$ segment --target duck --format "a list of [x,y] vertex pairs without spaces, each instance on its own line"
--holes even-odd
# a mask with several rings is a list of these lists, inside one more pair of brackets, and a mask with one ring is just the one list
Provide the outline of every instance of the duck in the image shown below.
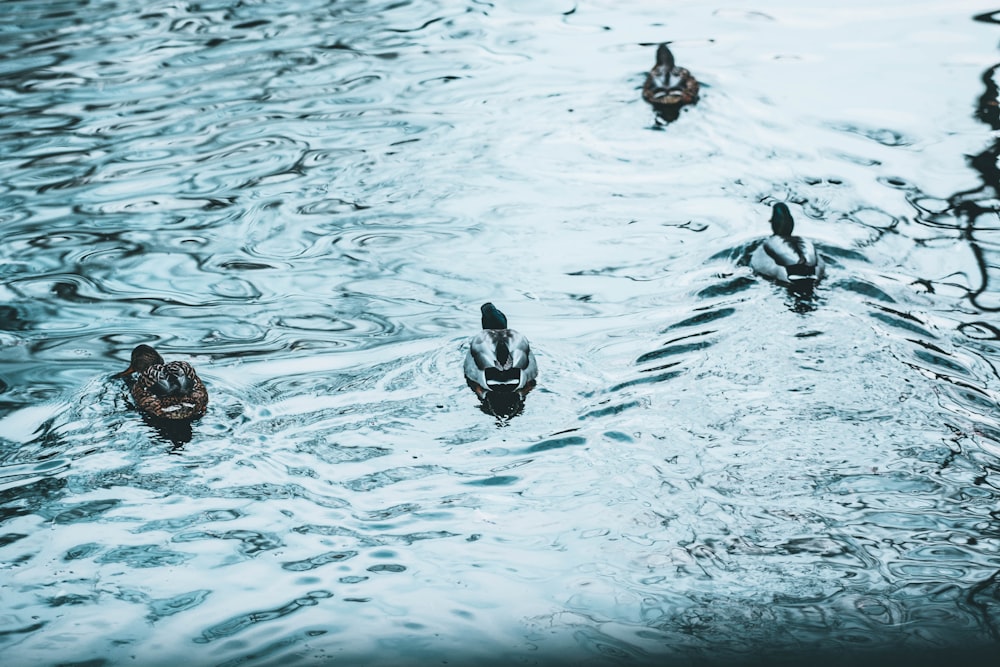
[[756,248],[751,256],[751,268],[758,274],[799,291],[810,291],[825,275],[825,266],[822,258],[817,252],[812,242],[802,237],[793,235],[794,221],[788,206],[783,201],[773,205],[772,214],[770,219],[773,235],[767,238]]
[[176,422],[198,419],[206,413],[208,402],[208,393],[204,384],[190,364],[184,361],[173,361],[166,363],[161,355],[151,346],[143,344],[132,349],[130,365],[126,370],[111,377],[124,380],[139,411],[148,417]]
[[468,385],[475,393],[485,408],[494,413],[508,413],[519,408],[527,394],[535,387],[538,370],[537,363],[527,338],[516,330],[509,328],[506,316],[490,301],[481,305],[481,317],[482,331],[471,339],[464,366],[464,373]]
[[647,75],[642,92],[643,98],[654,107],[660,116],[667,120],[675,120],[683,106],[696,103],[699,98],[699,83],[687,69],[675,66],[675,58],[665,42],[658,46],[655,65]]

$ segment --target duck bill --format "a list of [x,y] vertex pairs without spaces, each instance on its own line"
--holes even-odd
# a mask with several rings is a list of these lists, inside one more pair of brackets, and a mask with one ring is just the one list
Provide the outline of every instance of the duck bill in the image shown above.
[[112,380],[113,379],[125,378],[135,371],[134,370],[131,364],[126,370],[111,376]]

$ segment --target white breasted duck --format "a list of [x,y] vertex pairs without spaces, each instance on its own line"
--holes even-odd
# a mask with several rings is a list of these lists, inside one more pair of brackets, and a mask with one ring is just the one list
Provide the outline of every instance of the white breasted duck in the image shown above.
[[508,328],[506,316],[491,303],[484,303],[481,308],[483,330],[471,339],[464,366],[464,372],[467,383],[488,410],[498,415],[517,413],[526,394],[536,385],[537,364],[526,337],[512,329]]
[[[155,349],[148,345],[138,345],[131,353],[130,367],[112,377],[124,379],[138,410],[150,417],[173,421],[186,421],[202,417],[207,410],[208,392],[192,366],[185,361],[174,361],[167,363]],[[133,373],[139,374],[135,379],[131,377]]]
[[808,291],[823,278],[825,271],[824,263],[811,241],[792,234],[794,225],[794,221],[787,205],[781,202],[774,204],[771,220],[773,235],[764,240],[752,253],[750,265],[757,274],[789,286],[797,291]]
[[696,103],[699,98],[699,84],[687,69],[675,66],[674,56],[666,44],[660,44],[657,50],[655,66],[647,75],[642,91],[643,97],[666,120],[675,120],[683,106]]

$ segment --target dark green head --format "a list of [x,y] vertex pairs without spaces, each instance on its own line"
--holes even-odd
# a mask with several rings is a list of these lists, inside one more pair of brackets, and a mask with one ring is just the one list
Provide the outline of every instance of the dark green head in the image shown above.
[[491,303],[487,302],[481,306],[482,320],[482,329],[508,329],[507,320],[505,315]]
[[788,207],[785,203],[781,202],[774,204],[771,219],[772,230],[775,235],[784,236],[792,235],[794,224],[792,216]]
[[675,66],[675,62],[674,57],[665,42],[659,45],[657,50],[656,65],[665,67],[668,71],[672,71]]
[[131,354],[131,362],[129,368],[114,377],[125,377],[134,372],[141,373],[151,366],[164,364],[164,360],[158,352],[150,346],[143,344],[134,348]]

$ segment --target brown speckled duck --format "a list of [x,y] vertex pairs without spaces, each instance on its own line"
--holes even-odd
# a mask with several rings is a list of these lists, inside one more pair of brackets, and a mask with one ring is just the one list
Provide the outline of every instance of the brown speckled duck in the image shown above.
[[[201,417],[207,412],[208,394],[205,386],[191,365],[183,361],[164,362],[163,358],[152,347],[143,344],[136,347],[131,354],[130,368],[112,377],[124,379],[139,410],[150,417],[174,421],[194,420]],[[131,377],[133,373],[139,374],[135,379]]]
[[660,116],[667,120],[675,120],[683,106],[696,103],[699,98],[699,84],[687,69],[676,67],[673,55],[666,44],[660,44],[657,50],[656,65],[647,75],[643,88],[643,98],[654,107]]

